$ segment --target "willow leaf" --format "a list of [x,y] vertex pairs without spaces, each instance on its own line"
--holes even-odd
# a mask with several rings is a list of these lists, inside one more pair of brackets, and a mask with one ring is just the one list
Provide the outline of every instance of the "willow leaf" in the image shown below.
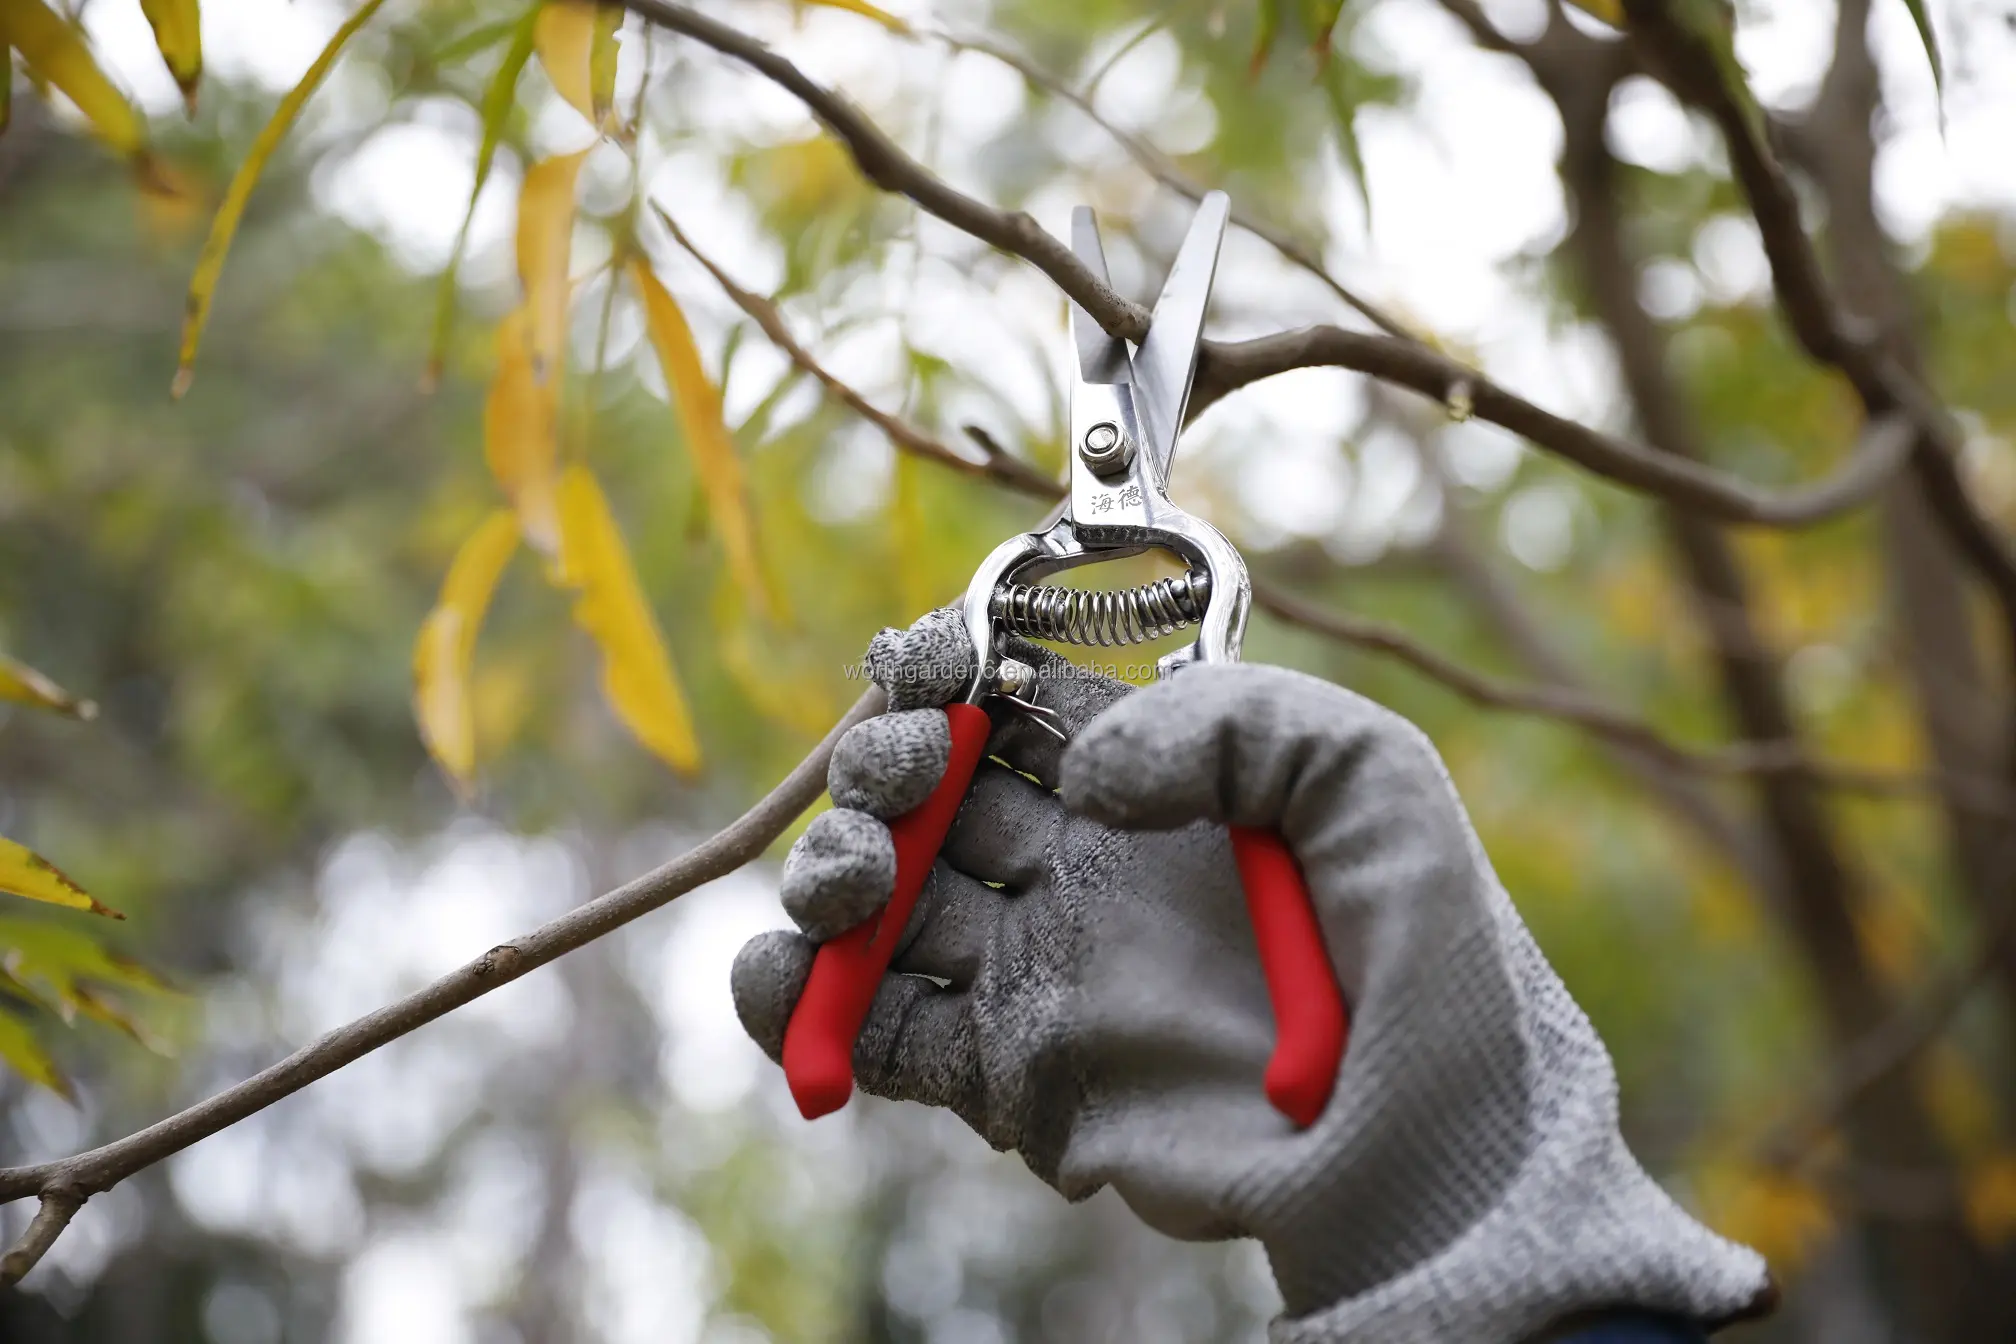
[[466,793],[474,777],[476,748],[472,688],[473,653],[481,625],[501,576],[518,546],[519,528],[516,516],[507,509],[491,513],[460,545],[446,575],[436,605],[422,623],[413,654],[415,716],[429,752],[460,790]]
[[281,100],[231,180],[202,249],[189,290],[180,354],[172,394],[178,398],[186,393],[193,378],[193,368],[221,272],[250,195],[270,158],[310,97],[325,78],[345,45],[374,15],[384,0],[364,0],[331,38],[297,84]]
[[628,550],[600,486],[587,468],[576,463],[563,474],[560,489],[562,542],[559,578],[575,592],[574,620],[597,644],[602,658],[602,686],[607,702],[635,738],[679,773],[691,775],[701,767],[701,754],[690,710],[658,624],[649,607]]

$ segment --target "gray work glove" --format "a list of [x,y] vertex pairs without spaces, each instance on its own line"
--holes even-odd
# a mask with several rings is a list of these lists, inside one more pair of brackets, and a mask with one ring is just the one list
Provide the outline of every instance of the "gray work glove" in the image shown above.
[[[1498,885],[1435,750],[1413,725],[1357,695],[1305,675],[1263,666],[1198,666],[1138,693],[1027,648],[1041,672],[1040,702],[1060,714],[1074,741],[1066,750],[1020,713],[999,711],[989,750],[1014,768],[982,763],[854,1051],[857,1082],[870,1093],[946,1107],[1074,1201],[1110,1184],[1149,1225],[1184,1240],[1254,1236],[1264,1245],[1288,1310],[1270,1331],[1275,1344],[1515,1344],[1588,1310],[1630,1306],[1716,1324],[1766,1307],[1770,1284],[1762,1258],[1697,1225],[1644,1174],[1620,1139],[1612,1062]],[[892,712],[857,726],[838,745],[828,779],[838,809],[818,818],[787,859],[781,894],[802,931],[761,935],[737,956],[732,987],[744,1026],[774,1060],[818,942],[868,918],[892,889],[895,856],[883,820],[916,807],[940,777],[950,748],[940,704],[963,686],[964,634],[951,612],[876,638],[869,672],[892,692]],[[1312,1128],[1299,1132],[1267,1103],[1262,1081],[1275,1030],[1224,826],[1230,823],[1278,828],[1300,862],[1353,1018],[1334,1097]]]

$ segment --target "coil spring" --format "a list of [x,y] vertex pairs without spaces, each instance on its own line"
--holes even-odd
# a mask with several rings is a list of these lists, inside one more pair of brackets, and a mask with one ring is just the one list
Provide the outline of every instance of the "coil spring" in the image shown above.
[[1200,622],[1210,591],[1209,575],[1193,570],[1181,577],[1166,578],[1125,590],[1103,592],[1057,586],[1007,585],[996,589],[990,601],[990,615],[1007,630],[1023,637],[1069,644],[1107,647],[1140,644]]

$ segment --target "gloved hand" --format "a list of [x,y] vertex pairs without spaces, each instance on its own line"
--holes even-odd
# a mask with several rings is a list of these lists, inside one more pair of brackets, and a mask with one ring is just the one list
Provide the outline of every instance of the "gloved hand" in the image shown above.
[[[1138,693],[1028,646],[1016,654],[1039,668],[1039,702],[1060,714],[1073,740],[1066,749],[1020,713],[1001,711],[989,750],[1014,768],[984,762],[922,895],[855,1050],[856,1081],[872,1094],[947,1107],[1071,1200],[1110,1184],[1147,1223],[1179,1239],[1258,1238],[1288,1307],[1270,1336],[1278,1344],[1518,1342],[1594,1308],[1638,1307],[1714,1324],[1764,1307],[1770,1284],[1761,1258],[1694,1223],[1642,1172],[1619,1137],[1615,1075],[1602,1043],[1543,958],[1491,871],[1434,749],[1414,726],[1359,696],[1308,676],[1261,666],[1200,666]],[[950,746],[939,705],[963,688],[969,654],[956,615],[937,611],[907,632],[885,631],[870,649],[869,672],[892,692],[892,712],[855,727],[838,745],[828,777],[837,809],[818,818],[787,859],[781,893],[801,933],[766,933],[742,949],[732,975],[743,1025],[774,1060],[818,942],[868,918],[892,890],[895,856],[883,821],[917,806],[941,776]],[[1300,862],[1353,1018],[1335,1095],[1314,1126],[1299,1132],[1269,1106],[1261,1088],[1274,1025],[1225,831],[1226,823],[1278,828]]]

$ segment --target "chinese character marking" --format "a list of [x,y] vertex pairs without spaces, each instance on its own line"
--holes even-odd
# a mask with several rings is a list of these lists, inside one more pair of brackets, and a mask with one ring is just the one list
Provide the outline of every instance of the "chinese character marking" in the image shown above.
[[1111,512],[1114,507],[1114,497],[1109,493],[1102,493],[1091,500],[1091,508],[1093,513],[1100,514]]
[[1120,493],[1119,502],[1122,507],[1129,508],[1139,507],[1142,502],[1142,492],[1139,486],[1129,485]]

